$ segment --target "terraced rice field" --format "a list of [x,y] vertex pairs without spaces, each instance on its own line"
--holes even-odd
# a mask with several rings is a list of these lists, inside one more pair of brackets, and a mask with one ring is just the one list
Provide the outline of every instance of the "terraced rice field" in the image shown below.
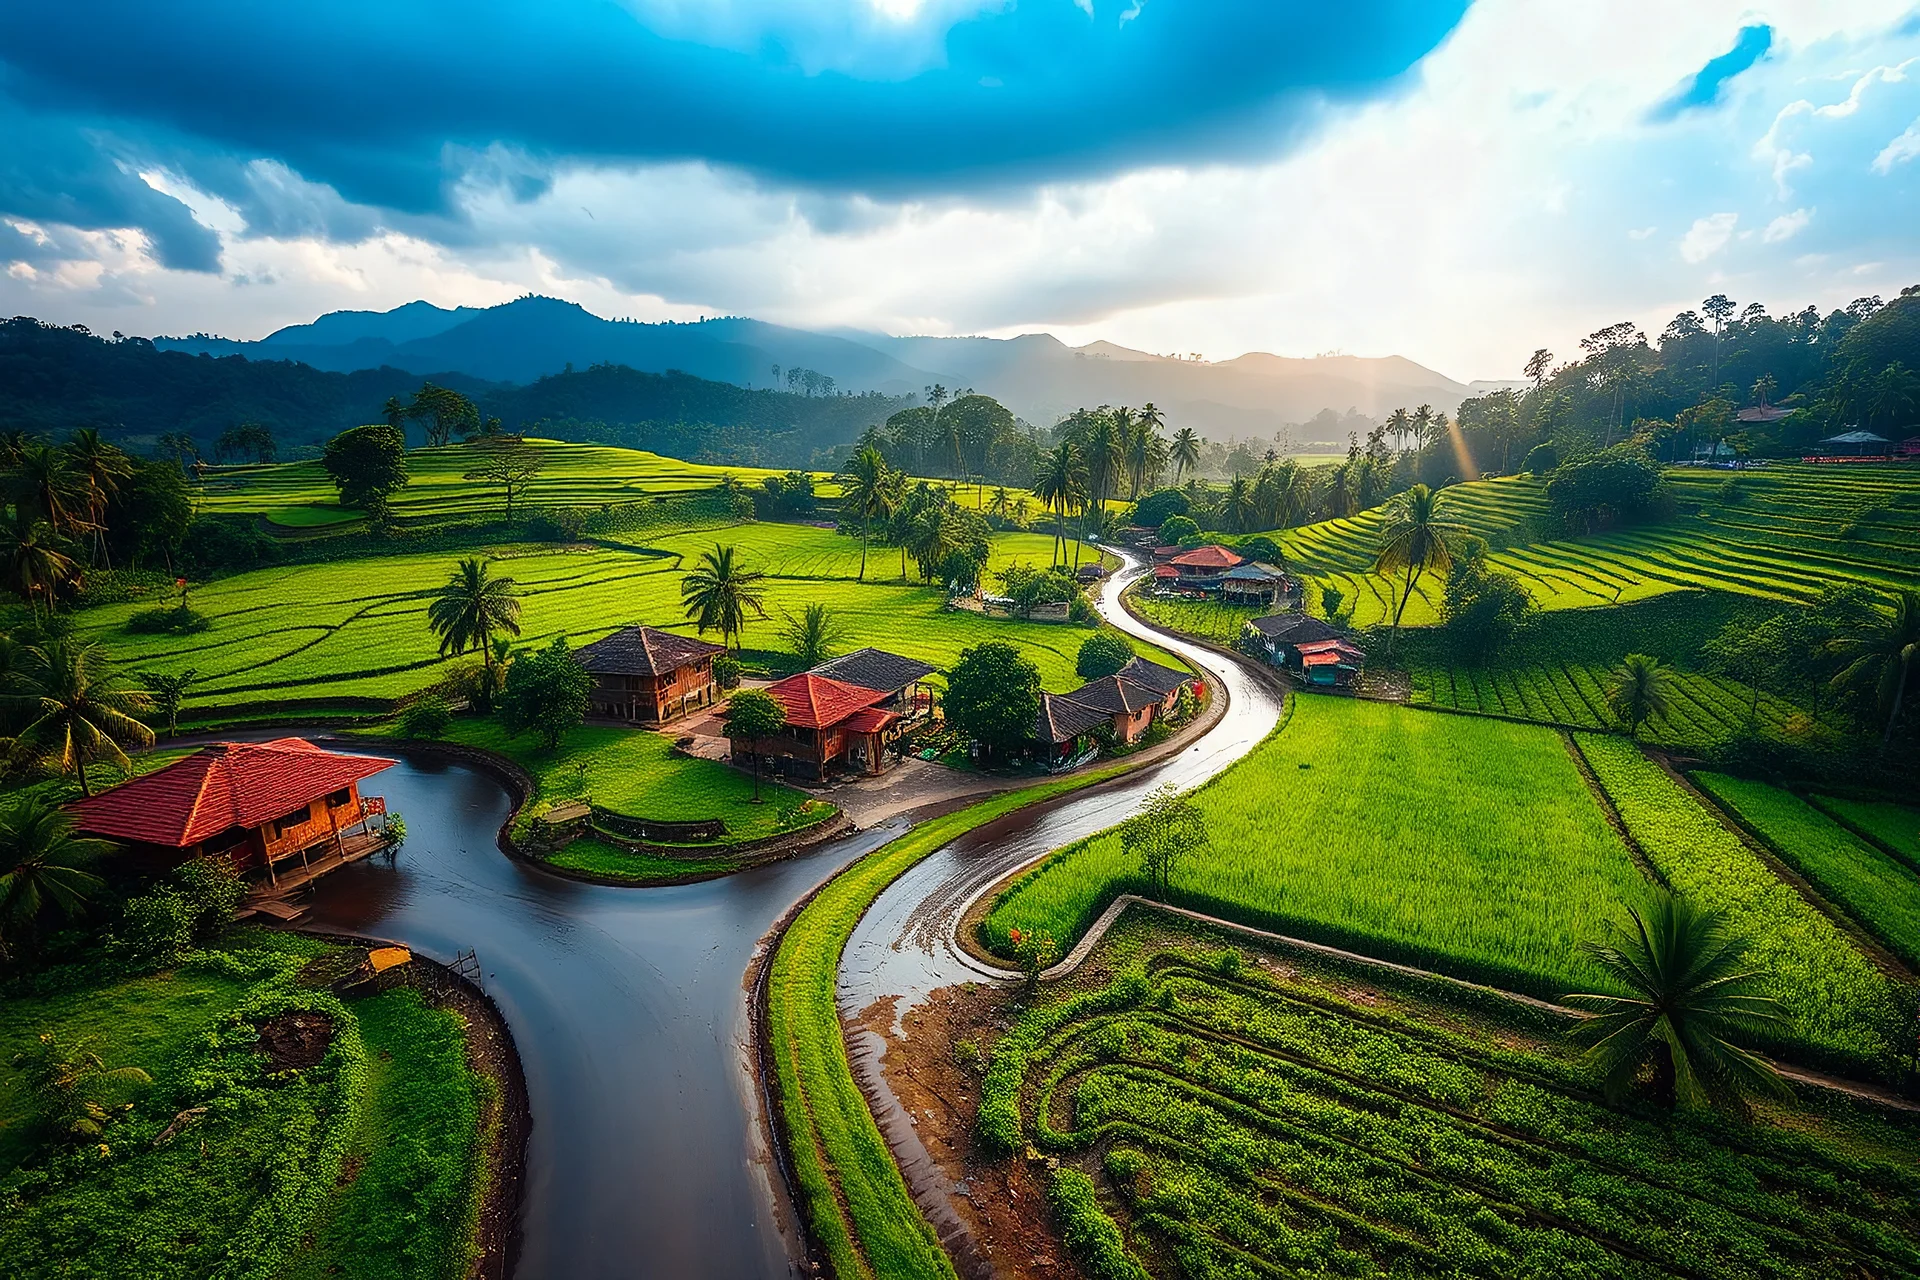
[[1866,801],[1819,795],[1810,797],[1812,803],[1857,834],[1897,857],[1916,872],[1920,872],[1920,810],[1880,801]]
[[[810,526],[748,525],[665,537],[654,551],[507,549],[495,554],[494,571],[513,578],[522,596],[522,644],[539,645],[560,634],[576,646],[636,622],[689,632],[679,598],[682,560],[721,541],[738,545],[745,564],[781,575],[766,580],[768,619],[749,621],[745,647],[779,652],[781,615],[816,601],[829,605],[849,628],[844,649],[873,644],[946,668],[967,647],[992,638],[1017,643],[1034,660],[1048,689],[1062,692],[1080,683],[1073,669],[1085,628],[997,619],[946,609],[943,590],[875,583],[889,558],[877,548],[865,585],[851,581],[860,560],[857,540]],[[210,630],[187,636],[141,636],[124,629],[139,604],[104,606],[79,614],[78,625],[136,670],[197,669],[200,679],[189,705],[195,711],[290,699],[395,698],[431,684],[444,664],[425,622],[428,595],[445,581],[459,555],[445,552],[272,568],[221,579],[194,590],[191,604],[214,620]],[[1046,563],[1049,541],[1044,535],[1008,534],[995,540],[995,565],[1019,558]]]
[[1749,958],[1756,967],[1774,975],[1774,994],[1786,1005],[1800,1041],[1862,1060],[1874,1058],[1885,1047],[1877,1023],[1887,995],[1886,980],[1831,920],[1776,875],[1768,865],[1632,743],[1619,737],[1580,733],[1574,737],[1586,761],[1650,863],[1678,893],[1725,912],[1731,928],[1750,940]]
[[[1786,602],[1809,601],[1828,583],[1858,581],[1885,588],[1911,584],[1920,574],[1920,466],[1827,467],[1790,464],[1737,474],[1677,469],[1667,473],[1681,513],[1667,522],[1578,539],[1539,540],[1539,524],[1547,512],[1544,487],[1526,476],[1455,485],[1442,493],[1441,510],[1493,544],[1492,562],[1518,577],[1541,607],[1551,609],[1627,603],[1690,587],[1726,591]],[[1285,531],[1279,538],[1289,559],[1315,579],[1345,591],[1359,625],[1378,624],[1391,616],[1391,589],[1371,568],[1384,511],[1379,507],[1352,517]],[[1431,581],[1417,589],[1403,621],[1411,626],[1436,622],[1443,582]]]
[[1230,604],[1220,602],[1157,598],[1136,592],[1130,599],[1132,610],[1148,621],[1184,634],[1196,636],[1223,646],[1232,647],[1237,643],[1247,621],[1272,612],[1267,606]]
[[1920,1179],[1912,1121],[1853,1112],[1840,1103],[1765,1105],[1752,1126],[1606,1105],[1551,1026],[1527,1030],[1379,990],[1358,971],[1318,974],[1290,953],[1258,965],[1190,944],[1149,951],[1105,986],[1043,998],[996,1047],[983,1092],[980,1133],[1002,1148],[1030,1143],[1056,1161],[1050,1196],[1086,1275],[1203,1278],[1293,1276],[1693,1278],[1884,1276],[1920,1274]]
[[1763,783],[1704,771],[1692,779],[1831,901],[1910,966],[1920,966],[1920,875],[1882,850],[1853,836],[1843,826],[1799,797]]
[[[1210,848],[1181,860],[1171,881],[1175,903],[1220,916],[1551,997],[1596,979],[1577,947],[1649,887],[1599,809],[1561,735],[1549,729],[1345,699],[1301,697],[1283,728],[1195,796],[1209,824]],[[1137,864],[1110,831],[1051,856],[1003,893],[981,927],[984,944],[1005,951],[1011,928],[1046,930],[1067,947],[1120,892],[1149,892]]]

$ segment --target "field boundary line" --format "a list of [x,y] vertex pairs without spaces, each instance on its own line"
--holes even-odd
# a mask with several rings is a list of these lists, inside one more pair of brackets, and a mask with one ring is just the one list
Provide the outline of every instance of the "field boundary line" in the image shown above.
[[1647,877],[1662,888],[1671,892],[1672,887],[1666,876],[1654,865],[1628,827],[1619,811],[1594,772],[1572,731],[1562,728],[1560,734],[1564,745],[1595,802],[1626,847],[1635,863]]
[[1920,868],[1912,857],[1855,822],[1823,801],[1834,798],[1809,790],[1803,792],[1791,791],[1814,809],[1829,818],[1855,838],[1872,848],[1877,849],[1908,870],[1920,873]]

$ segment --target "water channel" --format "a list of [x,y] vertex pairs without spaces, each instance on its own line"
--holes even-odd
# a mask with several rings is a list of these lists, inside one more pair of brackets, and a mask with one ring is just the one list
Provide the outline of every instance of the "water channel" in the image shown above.
[[[752,1065],[746,972],[768,929],[805,893],[844,865],[906,829],[900,821],[863,831],[792,860],[694,885],[645,889],[591,886],[550,875],[507,858],[495,841],[511,802],[499,783],[472,767],[424,758],[406,758],[373,783],[408,823],[408,840],[395,865],[360,863],[319,883],[305,924],[315,928],[394,940],[442,961],[474,948],[487,986],[512,1030],[525,1072],[532,1111],[518,1280],[597,1280],[602,1277],[780,1277],[798,1273],[803,1261],[790,1203],[766,1150]],[[1272,727],[1279,706],[1263,684],[1206,650],[1152,637],[1206,668],[1232,699],[1226,717],[1194,745],[1141,773],[985,827],[932,856],[885,893],[856,933],[844,959],[840,994],[846,1008],[863,1008],[883,994],[914,998],[974,971],[950,939],[970,899],[1013,867],[1122,818],[1161,780],[1193,786],[1240,756]],[[1117,607],[1117,593],[1136,569],[1108,586],[1101,605],[1117,625],[1148,635]]]

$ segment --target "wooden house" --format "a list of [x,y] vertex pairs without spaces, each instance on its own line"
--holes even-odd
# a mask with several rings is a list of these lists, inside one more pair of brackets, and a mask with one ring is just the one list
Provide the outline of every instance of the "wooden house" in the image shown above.
[[1052,772],[1090,760],[1098,749],[1098,741],[1094,735],[1096,728],[1110,723],[1111,717],[1106,711],[1074,701],[1071,697],[1042,692],[1034,732],[1034,753],[1041,763]]
[[935,695],[925,679],[937,670],[929,664],[880,649],[867,647],[830,660],[811,669],[810,673],[846,684],[880,691],[888,696],[876,706],[895,714],[898,719],[895,730],[902,730],[931,716]]
[[1285,573],[1273,565],[1249,561],[1230,567],[1221,577],[1222,598],[1227,603],[1272,605],[1280,598],[1290,594],[1290,585]]
[[170,866],[197,856],[223,857],[243,874],[261,872],[276,882],[289,860],[310,875],[368,854],[381,842],[371,820],[385,815],[384,798],[360,796],[359,782],[397,763],[385,757],[327,752],[302,739],[289,737],[262,743],[215,743],[160,769],[68,806],[76,830],[122,843],[133,856],[158,866]]
[[1320,687],[1349,688],[1357,681],[1364,668],[1365,652],[1341,637],[1321,640],[1297,642],[1294,646],[1300,673],[1307,684]]
[[595,679],[589,698],[589,715],[651,725],[666,723],[683,716],[689,709],[711,706],[718,700],[718,686],[713,673],[713,659],[724,651],[724,647],[693,637],[642,626],[621,629],[574,652],[574,657]]
[[778,681],[764,689],[786,710],[787,724],[779,734],[763,738],[730,737],[732,759],[743,767],[752,768],[757,758],[772,774],[822,782],[836,772],[853,771],[870,774],[882,773],[889,763],[885,749],[889,731],[900,717],[880,705],[891,696],[885,691],[866,688],[807,672]]
[[1298,613],[1288,613],[1252,619],[1243,626],[1240,648],[1276,667],[1297,666],[1296,644],[1342,638],[1345,633],[1322,620]]
[[1221,590],[1226,573],[1244,562],[1242,557],[1222,546],[1211,544],[1185,551],[1167,561],[1178,570],[1177,585],[1184,589],[1206,592],[1215,592]]

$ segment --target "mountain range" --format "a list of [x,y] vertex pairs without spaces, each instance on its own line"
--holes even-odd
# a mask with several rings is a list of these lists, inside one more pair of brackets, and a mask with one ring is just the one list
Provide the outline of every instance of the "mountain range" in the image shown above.
[[785,372],[799,368],[833,378],[835,391],[907,395],[936,384],[990,394],[1030,422],[1045,426],[1079,406],[1156,403],[1171,426],[1190,426],[1212,439],[1269,437],[1284,424],[1305,422],[1323,409],[1380,417],[1397,407],[1429,404],[1452,411],[1463,399],[1505,383],[1461,383],[1402,357],[1324,356],[1301,360],[1257,352],[1218,362],[1177,359],[1099,341],[1074,348],[1045,333],[1011,337],[900,337],[848,329],[818,332],[733,317],[664,324],[604,319],[571,302],[531,295],[490,308],[441,308],[420,300],[385,312],[341,310],[249,342],[200,335],[153,340],[159,349],[303,363],[316,369],[344,373],[386,367],[424,375],[458,373],[496,383],[525,384],[566,369],[612,363],[655,374],[672,370],[745,387],[791,386]]

